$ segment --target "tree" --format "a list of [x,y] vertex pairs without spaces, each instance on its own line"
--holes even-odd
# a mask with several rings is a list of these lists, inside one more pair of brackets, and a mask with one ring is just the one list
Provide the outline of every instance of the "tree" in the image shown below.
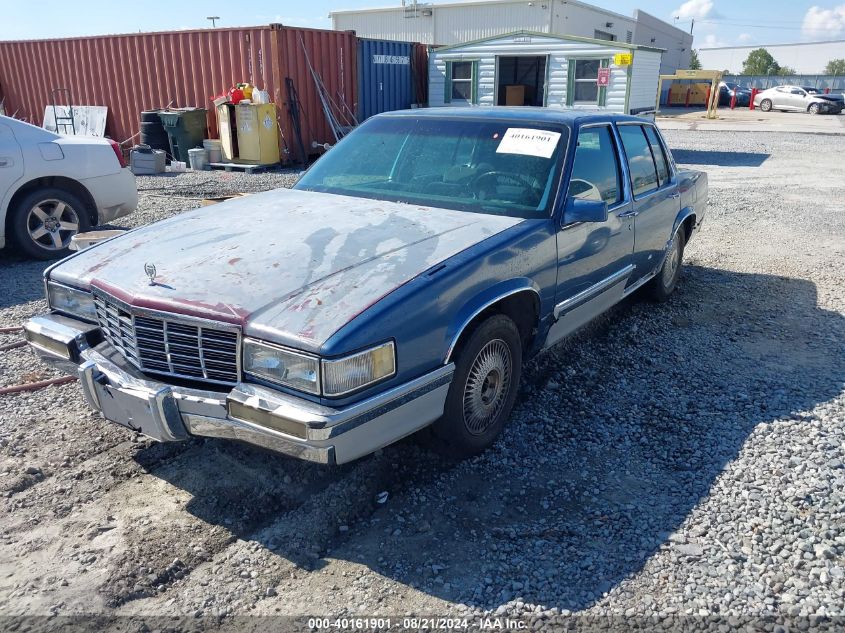
[[694,70],[698,70],[702,68],[697,51],[697,50],[691,48],[691,53],[689,65],[689,69]]
[[831,75],[845,75],[845,58],[839,58],[830,60],[825,67],[824,74]]
[[786,66],[782,66],[778,68],[777,74],[780,76],[789,76],[798,74],[796,70],[790,67]]
[[742,75],[775,75],[779,74],[780,66],[768,51],[764,48],[758,48],[750,52],[743,65]]

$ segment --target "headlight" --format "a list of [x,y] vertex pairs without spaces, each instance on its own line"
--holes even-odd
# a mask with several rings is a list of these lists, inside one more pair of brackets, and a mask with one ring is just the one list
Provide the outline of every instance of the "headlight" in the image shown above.
[[323,393],[328,396],[337,396],[349,393],[393,375],[396,367],[394,343],[392,341],[338,360],[322,360],[323,384]]
[[318,395],[320,391],[319,360],[315,357],[306,355],[280,347],[250,339],[245,339],[243,345],[243,369],[245,373],[275,383],[299,390]]
[[97,322],[97,316],[92,294],[88,292],[53,282],[47,282],[47,296],[48,304],[51,309],[95,323]]

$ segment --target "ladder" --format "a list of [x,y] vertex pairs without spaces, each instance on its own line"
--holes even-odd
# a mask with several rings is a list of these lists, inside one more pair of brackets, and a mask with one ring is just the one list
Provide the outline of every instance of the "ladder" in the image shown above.
[[[56,132],[58,134],[76,134],[73,109],[70,91],[66,88],[56,88],[51,90],[51,96]],[[59,112],[56,106],[67,106],[67,116],[59,116]],[[63,95],[65,98],[65,104],[58,104],[56,98]]]

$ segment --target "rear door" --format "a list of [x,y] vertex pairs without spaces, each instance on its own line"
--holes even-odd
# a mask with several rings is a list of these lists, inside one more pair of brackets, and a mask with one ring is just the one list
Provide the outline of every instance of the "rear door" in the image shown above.
[[654,272],[660,264],[680,209],[680,195],[675,174],[665,146],[655,127],[649,124],[631,123],[619,123],[618,128],[629,167],[633,199],[633,212],[635,216],[635,237],[633,263],[636,267],[632,275],[632,282]]

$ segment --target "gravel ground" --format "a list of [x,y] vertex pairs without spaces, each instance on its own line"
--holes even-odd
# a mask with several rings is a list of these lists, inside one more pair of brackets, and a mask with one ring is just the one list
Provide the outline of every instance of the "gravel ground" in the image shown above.
[[[533,629],[552,628],[573,613],[603,628],[672,625],[733,627],[771,615],[799,628],[822,625],[801,616],[845,616],[845,267],[844,162],[828,162],[821,171],[815,156],[841,154],[841,139],[797,134],[733,133],[729,143],[716,132],[674,131],[666,134],[679,162],[709,171],[711,207],[703,230],[688,247],[683,279],[672,301],[658,306],[634,298],[528,366],[511,422],[493,450],[463,463],[447,462],[410,440],[344,467],[330,468],[288,460],[253,448],[211,440],[158,446],[90,414],[75,383],[0,399],[0,615],[185,616],[182,627],[230,627],[240,615],[430,615],[519,617]],[[138,179],[142,208],[124,224],[140,225],[198,204],[193,198],[288,185],[294,176],[208,173]],[[16,325],[43,308],[39,265],[0,252],[0,326]],[[8,385],[52,374],[23,349],[0,354],[0,380]],[[16,337],[0,334],[0,345]]]

